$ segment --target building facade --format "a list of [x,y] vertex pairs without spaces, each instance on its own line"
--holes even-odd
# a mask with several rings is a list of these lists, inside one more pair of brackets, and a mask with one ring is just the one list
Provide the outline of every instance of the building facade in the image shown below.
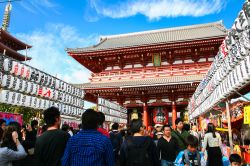
[[227,31],[221,21],[212,23],[171,28],[109,36],[101,37],[99,44],[84,48],[67,48],[67,53],[93,73],[89,83],[76,85],[86,91],[85,100],[96,103],[98,96],[118,103],[128,109],[128,120],[132,119],[134,114],[142,117],[146,126],[153,125],[157,123],[167,123],[172,124],[178,116],[185,111],[189,100],[201,80],[208,70],[225,36]]

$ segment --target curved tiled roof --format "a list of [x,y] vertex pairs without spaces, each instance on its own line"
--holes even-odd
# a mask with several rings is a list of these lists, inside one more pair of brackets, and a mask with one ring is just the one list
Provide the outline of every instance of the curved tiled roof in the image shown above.
[[177,42],[189,41],[194,40],[205,39],[221,37],[225,36],[227,31],[221,21],[217,22],[209,23],[205,24],[201,24],[195,25],[172,28],[161,29],[157,30],[147,31],[132,33],[116,35],[108,36],[101,37],[100,42],[97,44],[89,47],[72,49],[70,48],[66,49],[67,52],[75,53],[82,52],[90,52],[97,51],[114,49],[118,48],[122,48],[151,45]]
[[123,88],[132,87],[151,86],[169,85],[187,83],[198,82],[202,80],[204,76],[203,74],[199,74],[197,75],[191,75],[179,76],[175,76],[160,78],[154,78],[142,79],[138,80],[118,81],[110,82],[112,81],[106,82],[97,82],[99,83],[94,82],[81,84],[77,84],[73,85],[79,88],[86,89],[107,88]]

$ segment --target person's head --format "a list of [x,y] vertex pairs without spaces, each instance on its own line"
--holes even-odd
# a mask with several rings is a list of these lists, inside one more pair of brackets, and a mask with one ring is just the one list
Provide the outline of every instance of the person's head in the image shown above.
[[141,119],[133,119],[130,124],[130,130],[132,134],[139,133],[143,134],[144,131],[143,122]]
[[114,123],[112,126],[112,130],[118,130],[119,126],[119,124],[118,123]]
[[1,127],[3,131],[4,130],[6,126],[6,121],[4,119],[0,119],[0,129]]
[[16,147],[12,137],[12,133],[15,131],[17,131],[15,126],[9,126],[5,128],[3,135],[1,147],[7,147],[13,150],[16,150]]
[[164,125],[158,124],[157,124],[154,126],[157,132],[160,132],[162,130],[162,126]]
[[198,144],[198,140],[195,136],[191,135],[189,135],[186,139],[187,149],[191,152],[193,153],[197,151]]
[[73,132],[73,127],[69,127],[69,130]]
[[23,124],[21,128],[21,129],[26,130],[26,124]]
[[53,126],[57,128],[61,127],[60,126],[61,120],[60,116],[60,112],[58,108],[56,107],[51,107],[47,109],[46,109],[43,114],[44,116],[44,120],[48,127],[52,127]]
[[105,116],[104,113],[100,112],[96,112],[98,113],[98,125],[102,126],[105,120]]
[[31,128],[34,129],[32,130],[37,129],[38,125],[38,121],[36,120],[32,120],[31,123]]
[[163,132],[164,136],[169,137],[171,136],[171,129],[170,125],[167,124],[163,126]]
[[99,122],[99,116],[98,112],[97,112],[92,109],[87,109],[82,115],[82,128],[86,130],[93,129],[97,129]]
[[183,126],[183,130],[188,131],[189,133],[190,129],[190,124],[184,123]]
[[183,120],[182,122],[181,118],[177,118],[175,121],[175,124],[178,130],[183,130]]
[[63,124],[61,128],[63,131],[68,132],[69,128],[69,125],[67,124]]
[[231,154],[229,158],[229,159],[231,166],[240,166],[242,162],[241,157],[237,154]]
[[192,131],[197,132],[197,126],[195,125],[192,126]]
[[207,128],[207,133],[213,133],[213,137],[215,138],[216,137],[215,132],[215,127],[213,123],[208,123]]

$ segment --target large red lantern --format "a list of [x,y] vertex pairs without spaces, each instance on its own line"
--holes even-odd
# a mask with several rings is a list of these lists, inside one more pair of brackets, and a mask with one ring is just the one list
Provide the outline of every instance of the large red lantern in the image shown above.
[[155,124],[167,124],[168,122],[168,114],[167,110],[163,107],[156,107],[153,111],[153,120]]

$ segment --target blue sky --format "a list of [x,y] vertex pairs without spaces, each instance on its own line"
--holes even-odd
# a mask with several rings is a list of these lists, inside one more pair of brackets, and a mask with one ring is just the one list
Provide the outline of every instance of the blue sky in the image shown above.
[[[212,22],[222,20],[227,28],[231,27],[239,11],[240,11],[245,0],[22,0],[12,3],[13,7],[11,17],[9,32],[17,37],[33,46],[33,48],[28,51],[28,55],[32,57],[30,64],[51,74],[56,75],[67,82],[74,83],[79,83],[88,82],[90,72],[80,65],[73,59],[67,55],[64,49],[68,47],[84,47],[96,43],[101,35],[107,35],[133,32],[163,28],[204,23]],[[0,7],[0,19],[2,20],[5,4],[1,2]]]

